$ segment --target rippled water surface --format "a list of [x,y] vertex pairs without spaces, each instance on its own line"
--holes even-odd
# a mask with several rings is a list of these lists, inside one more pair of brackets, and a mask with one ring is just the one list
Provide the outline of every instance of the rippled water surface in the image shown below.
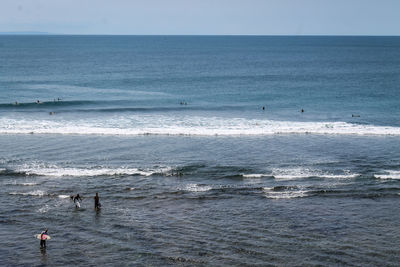
[[[146,266],[397,266],[400,259],[400,176],[399,71],[400,39],[393,37],[246,37],[10,36],[0,36],[0,119],[0,266],[101,266],[105,265]],[[48,228],[50,236],[46,250],[41,250],[35,235]],[[75,208],[70,196],[78,193],[84,197],[80,209]],[[95,212],[93,198],[96,192],[100,194],[101,210]]]
[[[2,160],[1,180],[2,226],[3,238],[1,249],[6,264],[96,265],[114,263],[148,265],[257,265],[319,265],[397,265],[399,250],[399,201],[400,195],[398,166],[399,152],[391,152],[391,160],[387,160],[387,151],[398,145],[398,138],[386,138],[303,136],[283,136],[263,138],[137,137],[53,137],[52,136],[3,136],[1,146],[10,152]],[[41,255],[38,242],[32,235],[40,231],[47,226],[51,236],[46,253]],[[69,195],[79,192],[84,198],[81,209],[75,209]],[[94,211],[92,198],[96,192],[100,193],[102,208],[100,212]],[[23,149],[14,147],[17,142]]]

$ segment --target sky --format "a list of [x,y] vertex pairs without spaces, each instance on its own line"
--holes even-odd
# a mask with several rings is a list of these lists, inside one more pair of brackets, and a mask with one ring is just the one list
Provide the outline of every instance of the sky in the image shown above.
[[400,35],[400,0],[0,0],[0,32],[45,32],[57,34],[116,34],[139,35]]

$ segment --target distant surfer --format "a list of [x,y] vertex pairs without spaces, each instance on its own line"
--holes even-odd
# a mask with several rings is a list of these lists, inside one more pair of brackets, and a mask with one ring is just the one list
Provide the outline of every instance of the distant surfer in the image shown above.
[[41,104],[40,100],[37,100],[36,102],[37,104]]
[[94,206],[95,210],[99,210],[101,207],[101,205],[99,201],[99,196],[97,191],[96,194],[94,197]]
[[40,247],[42,248],[46,248],[46,242],[48,230],[47,227],[45,230],[41,232],[40,237]]
[[265,110],[265,106],[264,107],[263,105],[262,110]]
[[301,113],[304,113],[304,109],[301,109]]
[[99,196],[97,191],[96,194],[94,198],[94,203],[96,211],[97,210],[101,208],[101,205],[99,201]]
[[80,208],[80,203],[82,200],[82,199],[78,193],[76,196],[73,196],[73,200],[75,204],[76,208]]

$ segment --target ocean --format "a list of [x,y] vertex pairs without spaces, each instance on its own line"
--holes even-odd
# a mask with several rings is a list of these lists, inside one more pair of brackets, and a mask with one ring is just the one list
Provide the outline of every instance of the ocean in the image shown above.
[[[400,37],[283,36],[21,36],[1,35],[0,41],[0,266],[340,266],[399,266],[400,255]],[[52,240],[47,241],[47,249],[40,249],[39,241],[33,237],[47,227]],[[69,196],[79,194],[83,197],[81,208],[77,209]],[[98,191],[102,210],[94,210],[94,196]]]

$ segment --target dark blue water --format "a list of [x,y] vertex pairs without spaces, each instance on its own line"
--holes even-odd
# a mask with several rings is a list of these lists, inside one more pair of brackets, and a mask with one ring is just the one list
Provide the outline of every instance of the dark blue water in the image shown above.
[[[400,37],[282,37],[76,36],[0,36],[0,231],[3,238],[0,242],[1,265],[59,265],[217,266],[235,265],[310,266],[397,266],[400,259],[399,201],[400,197]],[[40,250],[39,241],[32,236],[47,227],[52,238],[46,250]],[[68,196],[79,193],[83,196],[82,207],[77,210]],[[93,195],[100,194],[101,211],[94,211]]]

